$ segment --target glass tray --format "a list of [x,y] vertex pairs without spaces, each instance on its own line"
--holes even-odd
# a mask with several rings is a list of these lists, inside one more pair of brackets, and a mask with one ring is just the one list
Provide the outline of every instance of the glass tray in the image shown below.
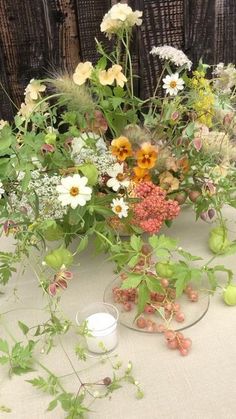
[[[179,303],[181,307],[181,311],[185,314],[185,319],[182,323],[175,321],[173,318],[168,324],[168,328],[176,331],[180,331],[188,328],[196,324],[204,317],[208,310],[210,301],[210,297],[208,293],[199,291],[198,292],[199,297],[197,302],[191,302],[187,297],[185,293],[179,298],[174,301]],[[137,313],[136,309],[136,305],[133,305],[133,309],[127,312],[123,308],[123,304],[114,301],[113,295],[112,291],[114,287],[120,287],[121,283],[120,277],[116,277],[114,280],[109,283],[105,289],[103,298],[104,302],[112,304],[119,310],[119,323],[133,330],[145,333],[158,333],[158,331],[151,331],[151,332],[146,329],[141,329],[136,325],[135,318]],[[159,313],[149,314],[143,313],[141,316],[156,322],[158,324],[165,324]]]

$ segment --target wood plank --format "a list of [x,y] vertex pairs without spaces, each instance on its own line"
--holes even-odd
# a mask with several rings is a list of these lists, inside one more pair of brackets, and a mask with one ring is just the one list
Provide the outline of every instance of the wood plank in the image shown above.
[[184,3],[185,8],[184,12],[185,20],[185,49],[195,66],[201,57],[207,63],[212,64],[216,64],[221,61],[227,63],[232,62],[236,63],[236,4],[235,0],[186,0]]

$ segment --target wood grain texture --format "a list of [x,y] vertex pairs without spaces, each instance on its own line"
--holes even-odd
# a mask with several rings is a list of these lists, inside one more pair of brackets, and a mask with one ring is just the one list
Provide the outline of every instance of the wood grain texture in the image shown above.
[[153,46],[170,45],[182,49],[184,42],[184,29],[183,0],[159,0],[158,2],[154,0],[144,1],[146,0],[131,0],[130,5],[134,8],[143,11],[143,23],[141,27],[136,29],[136,38],[138,45],[136,45],[136,54],[139,55],[133,58],[139,62],[138,74],[140,75],[138,93],[144,98],[153,94],[161,68],[161,64],[157,57],[153,57],[150,53]]
[[204,61],[210,64],[215,64],[221,61],[227,63],[231,62],[236,63],[236,0],[187,0],[184,2],[185,42],[185,50],[195,66],[201,57]]

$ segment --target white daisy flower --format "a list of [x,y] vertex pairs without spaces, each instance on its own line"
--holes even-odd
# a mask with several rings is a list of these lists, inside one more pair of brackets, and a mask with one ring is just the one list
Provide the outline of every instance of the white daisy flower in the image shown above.
[[82,177],[78,174],[74,174],[76,175],[66,177],[61,179],[61,185],[56,186],[56,189],[59,194],[58,198],[62,206],[70,205],[74,210],[78,205],[83,206],[91,199],[92,189],[86,185],[88,181],[88,177]]
[[2,182],[0,180],[0,198],[1,200],[2,196],[5,192],[5,190],[4,190]]
[[120,218],[129,216],[128,215],[128,210],[129,208],[126,202],[125,203],[123,198],[115,198],[117,199],[113,199],[111,205],[112,211]]
[[164,84],[163,83],[163,88],[166,89],[166,93],[168,93],[171,95],[177,95],[179,90],[183,90],[184,86],[184,82],[182,78],[179,78],[179,74],[177,73],[175,73],[170,76],[171,75],[167,75],[163,80]]
[[107,186],[111,188],[116,192],[121,187],[126,188],[129,186],[130,182],[126,177],[126,176],[123,172],[123,162],[122,164],[116,163],[112,168],[107,170],[107,174],[111,177],[107,182]]

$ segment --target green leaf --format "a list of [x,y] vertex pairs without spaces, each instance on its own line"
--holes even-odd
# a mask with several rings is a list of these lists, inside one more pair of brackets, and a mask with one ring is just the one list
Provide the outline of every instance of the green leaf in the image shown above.
[[94,164],[89,163],[85,163],[85,164],[78,166],[78,168],[82,173],[84,176],[88,178],[88,184],[92,186],[93,186],[97,183],[98,175],[99,174],[97,169]]
[[135,250],[136,252],[140,252],[142,247],[143,242],[142,241],[140,237],[138,236],[132,235],[130,239],[130,245],[134,251]]
[[119,105],[125,101],[121,98],[119,97],[118,97],[113,97],[110,99],[114,110],[116,110],[118,106],[121,106]]
[[218,285],[214,270],[210,269],[208,271],[207,269],[207,273],[206,271],[208,277],[209,283],[213,291],[215,291]]
[[29,383],[33,385],[33,386],[46,393],[49,393],[50,395],[54,395],[58,393],[58,388],[57,390],[58,383],[58,379],[54,375],[50,375],[47,380],[40,376],[35,378],[31,380],[25,380]]
[[28,335],[27,334],[29,330],[29,327],[27,325],[20,321],[18,321],[18,325],[22,331],[24,335]]
[[8,354],[9,352],[9,347],[7,341],[0,338],[0,351]]
[[10,126],[6,125],[0,130],[0,156],[5,156],[3,155],[8,154],[9,148],[13,142],[14,140],[14,136],[13,138]]
[[145,275],[145,279],[148,289],[152,292],[163,292],[163,288],[160,284],[157,278],[150,276]]
[[138,287],[141,282],[143,278],[143,276],[142,274],[138,274],[130,273],[129,275],[128,273],[128,278],[123,281],[121,285],[121,289],[125,289],[134,288]]
[[51,411],[55,409],[57,406],[58,401],[59,400],[55,399],[51,401],[48,406],[47,411]]
[[86,249],[88,245],[88,236],[84,236],[80,241],[80,242],[77,248],[77,253],[80,253]]
[[203,260],[203,258],[197,256],[193,256],[192,254],[181,249],[177,249],[178,253],[183,256],[186,260],[191,261]]
[[139,286],[138,303],[138,311],[137,316],[139,316],[144,310],[145,306],[149,299],[150,293],[150,292],[145,281],[142,281]]
[[56,270],[60,269],[62,266],[63,265],[68,266],[72,264],[73,262],[73,256],[71,252],[69,250],[62,247],[60,247],[47,254],[45,258],[45,261],[47,265]]
[[0,359],[0,364],[3,365],[9,362],[9,357],[7,356],[1,356]]
[[118,97],[124,97],[125,95],[125,91],[119,86],[118,86],[114,88],[113,91],[115,96]]
[[185,289],[187,282],[188,282],[186,277],[182,277],[184,278],[179,278],[175,283],[176,292],[176,296],[177,298],[182,295],[184,289]]
[[128,266],[132,268],[133,267],[136,265],[140,258],[140,255],[139,254],[137,255],[132,256],[128,263]]

